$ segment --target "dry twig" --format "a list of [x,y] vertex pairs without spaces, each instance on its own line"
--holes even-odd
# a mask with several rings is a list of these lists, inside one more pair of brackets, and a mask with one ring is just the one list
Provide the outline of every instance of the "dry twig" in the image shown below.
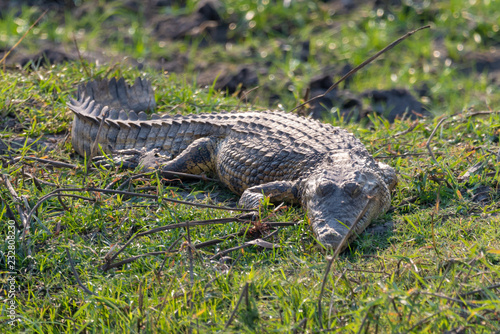
[[[357,334],[361,334],[362,329],[363,329],[368,318],[371,313],[378,305],[372,305],[368,310],[364,318],[363,319],[362,323],[357,333]],[[365,331],[366,332],[368,332],[369,327],[369,323]]]
[[46,164],[50,165],[57,168],[67,168],[76,169],[79,167],[76,165],[58,161],[56,161],[45,159],[29,156],[23,156],[21,157],[17,157],[13,158],[14,162],[18,162],[22,160],[32,160],[45,163]]
[[[232,252],[240,249],[245,248],[249,246],[255,245],[255,242],[249,241],[250,242],[245,242],[244,244],[231,248],[227,249],[216,254],[211,257],[210,260],[214,260],[215,258],[224,256]],[[269,238],[277,234],[278,230],[277,228],[275,231],[265,237],[261,238],[261,240],[264,240]]]
[[76,270],[72,259],[68,248],[66,248],[66,252],[70,265],[72,271],[78,284],[83,291],[88,294],[91,295],[97,296],[97,294],[91,291],[82,283]]
[[500,283],[498,283],[486,287],[468,292],[460,294],[459,297],[462,298],[463,298],[467,296],[480,293],[484,293],[484,290],[491,290],[500,288]]
[[437,165],[437,161],[433,152],[430,146],[430,143],[434,135],[437,130],[448,117],[445,116],[440,120],[430,135],[426,143],[426,146],[432,158]]
[[391,139],[396,138],[400,136],[404,135],[413,131],[420,123],[417,119],[409,128],[403,131],[399,132],[395,134],[390,137]]
[[84,70],[86,74],[89,79],[91,78],[91,75],[87,65],[84,61],[79,49],[77,41],[75,36],[74,34],[72,35],[75,48],[76,49],[80,62],[80,63]]
[[248,302],[248,291],[249,283],[247,282],[243,288],[239,298],[231,315],[227,323],[226,324],[224,329],[227,329],[230,325],[232,322],[240,304],[244,296],[246,296]]
[[160,198],[156,195],[145,194],[107,189],[89,187],[87,188],[63,188],[57,189],[46,195],[42,197],[30,211],[27,217],[27,223],[29,223],[36,209],[41,206],[41,204],[50,198],[60,196],[62,192],[99,192],[106,193],[119,194],[129,196],[133,196],[149,198],[156,199],[156,200],[160,199],[163,201],[194,206],[200,207],[234,211],[252,212],[253,210],[249,209],[237,208],[231,208],[219,206],[203,204],[195,203],[191,202],[172,199],[164,197]]
[[302,327],[304,333],[307,325],[307,318],[303,318],[295,327],[293,331],[294,334],[297,334],[300,328]]

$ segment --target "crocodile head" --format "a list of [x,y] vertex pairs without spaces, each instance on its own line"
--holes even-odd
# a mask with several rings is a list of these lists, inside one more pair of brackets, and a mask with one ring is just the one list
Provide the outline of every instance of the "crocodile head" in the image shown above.
[[302,201],[308,215],[312,229],[316,236],[317,240],[327,248],[337,248],[343,238],[348,232],[358,217],[368,204],[367,210],[355,228],[356,233],[362,232],[374,218],[386,212],[390,205],[390,190],[395,184],[395,177],[388,184],[383,173],[388,172],[395,176],[393,168],[375,171],[364,168],[356,168],[355,164],[349,164],[349,166],[332,168],[319,168],[305,180],[302,190]]

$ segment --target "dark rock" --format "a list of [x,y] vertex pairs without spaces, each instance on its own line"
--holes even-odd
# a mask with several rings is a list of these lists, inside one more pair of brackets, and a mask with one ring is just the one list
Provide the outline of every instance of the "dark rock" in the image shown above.
[[[313,118],[321,119],[319,118],[329,117],[331,111],[334,107],[338,108],[338,113],[347,121],[353,119],[359,121],[370,113],[375,112],[384,116],[392,123],[396,118],[401,118],[405,115],[412,119],[425,116],[430,116],[430,114],[418,100],[408,91],[404,89],[378,90],[367,91],[358,96],[345,89],[341,90],[337,87],[322,97],[318,98],[310,103],[311,108],[310,112]],[[325,92],[333,85],[334,81],[331,74],[323,74],[313,78],[309,85],[311,98],[321,95]],[[336,74],[339,78],[348,73],[352,68],[348,63]],[[371,101],[369,106],[365,106],[362,101],[361,98],[367,98]],[[422,86],[422,93],[428,93],[430,88]]]
[[398,7],[402,5],[402,1],[400,0],[375,0],[373,4],[373,5],[375,9],[379,8],[386,9],[393,7]]
[[363,5],[367,3],[367,1],[357,0],[320,0],[324,3],[327,3],[331,10],[335,11],[335,13],[340,14],[345,14],[350,12],[357,8],[359,5]]
[[500,71],[500,51],[490,51],[488,52],[472,52],[465,55],[459,62],[465,65],[462,69],[464,72],[469,73],[473,70],[479,72],[485,72],[487,73],[496,71]]
[[418,97],[428,97],[430,98],[432,94],[431,95],[431,90],[429,84],[426,82],[424,82],[415,88],[415,92],[420,96]]

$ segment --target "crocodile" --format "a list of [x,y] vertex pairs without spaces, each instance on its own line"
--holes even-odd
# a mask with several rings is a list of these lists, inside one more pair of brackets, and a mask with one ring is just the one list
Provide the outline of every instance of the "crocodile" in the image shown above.
[[75,99],[71,98],[67,105],[75,115],[72,127],[72,145],[79,155],[90,157],[96,144],[107,154],[133,152],[142,152],[138,163],[144,168],[157,168],[161,172],[171,175],[172,172],[211,175],[236,194],[240,195],[239,206],[250,208],[257,207],[266,196],[273,203],[289,202],[300,204],[306,211],[309,222],[318,242],[328,248],[337,248],[355,222],[354,236],[362,232],[374,218],[386,212],[390,206],[391,192],[397,182],[396,172],[390,166],[376,161],[361,142],[355,136],[344,129],[290,113],[271,111],[262,111],[206,113],[183,115],[148,115],[156,106],[153,88],[148,80],[137,78],[133,85],[129,85],[121,78],[117,79],[92,81],[79,86]]

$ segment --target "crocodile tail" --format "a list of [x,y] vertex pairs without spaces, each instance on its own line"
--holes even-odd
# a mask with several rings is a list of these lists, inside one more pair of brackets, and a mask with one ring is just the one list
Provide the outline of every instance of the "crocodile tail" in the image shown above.
[[[75,151],[81,155],[89,157],[94,143],[99,144],[104,153],[110,153],[114,150],[139,149],[156,149],[162,154],[175,157],[194,141],[200,138],[209,136],[224,137],[230,128],[230,121],[236,122],[238,117],[230,113],[184,115],[163,115],[153,114],[149,117],[144,111],[156,107],[153,90],[149,81],[138,78],[132,86],[126,85],[123,79],[115,79],[90,82],[79,87],[76,99],[70,98],[68,105],[69,109],[75,114],[72,130],[72,141]],[[99,155],[99,151],[93,153]]]
[[75,149],[80,155],[90,156],[92,145],[99,134],[98,142],[106,153],[114,149],[124,149],[132,143],[134,148],[141,128],[151,127],[154,121],[147,121],[148,117],[144,111],[154,109],[156,105],[154,94],[151,84],[148,80],[137,78],[132,86],[127,85],[122,77],[118,80],[114,79],[108,80],[92,81],[79,86],[76,99],[70,98],[68,105],[69,109],[75,114],[72,130],[72,142]]

